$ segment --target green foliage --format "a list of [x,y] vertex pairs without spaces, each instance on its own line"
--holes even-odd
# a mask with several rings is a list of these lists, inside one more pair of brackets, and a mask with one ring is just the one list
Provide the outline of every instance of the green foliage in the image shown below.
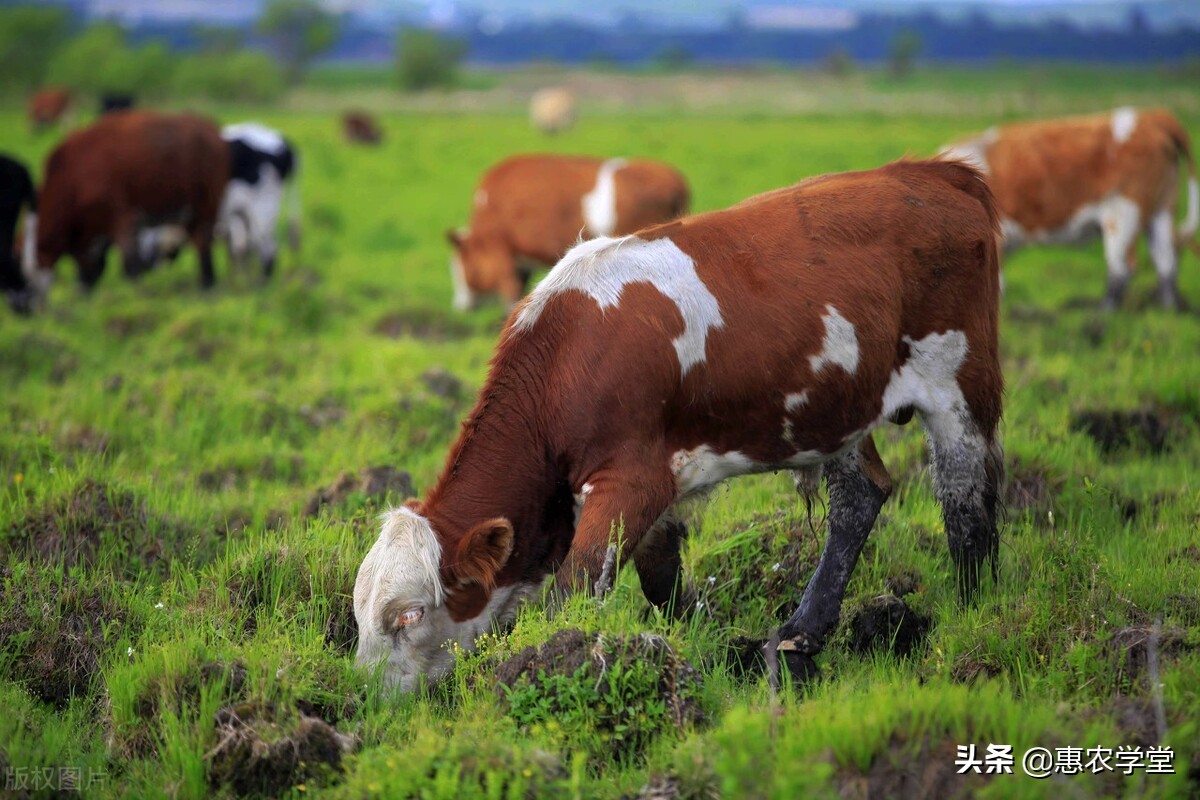
[[54,6],[11,6],[0,9],[0,92],[27,91],[41,85],[49,64],[56,51],[66,39],[69,31],[69,17],[66,8]]
[[268,55],[253,51],[241,50],[233,52],[203,52],[178,58],[174,70],[173,78],[174,94],[186,97],[204,97],[212,100],[239,103],[261,103],[279,99],[285,88],[285,79],[282,68]]
[[291,81],[296,82],[303,76],[312,60],[329,49],[336,41],[340,28],[340,22],[337,17],[326,10],[318,0],[268,0],[257,23],[258,30],[272,38]]
[[907,78],[912,72],[917,58],[924,46],[923,40],[917,32],[906,29],[898,32],[892,39],[889,44],[887,60],[889,71],[894,78],[899,79]]
[[434,88],[448,88],[456,83],[459,66],[466,53],[466,45],[461,41],[443,36],[435,31],[404,27],[397,35],[396,71],[399,84],[405,91],[419,91]]
[[91,26],[60,49],[50,63],[46,77],[48,82],[88,93],[127,92],[150,98],[166,94],[171,85],[175,59],[164,43],[149,42],[139,47],[130,46],[123,30],[115,24],[103,23]]

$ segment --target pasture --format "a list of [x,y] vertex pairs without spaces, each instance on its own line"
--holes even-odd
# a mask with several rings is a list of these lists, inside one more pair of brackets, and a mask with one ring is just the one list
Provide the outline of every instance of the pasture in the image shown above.
[[[283,251],[274,282],[234,271],[218,253],[216,290],[203,295],[196,286],[194,254],[131,283],[114,260],[92,296],[81,296],[72,264],[60,263],[48,310],[32,319],[0,318],[0,773],[27,777],[76,768],[89,796],[205,797],[215,792],[421,798],[950,796],[1190,797],[1200,790],[1200,258],[1184,255],[1179,286],[1194,310],[1164,313],[1152,304],[1153,272],[1143,250],[1125,308],[1110,315],[1095,310],[1105,285],[1100,245],[1024,250],[1007,261],[1001,351],[1007,385],[1003,435],[1010,471],[998,582],[986,581],[980,603],[960,608],[919,425],[882,429],[876,439],[896,484],[850,585],[837,637],[819,658],[821,679],[775,692],[759,674],[740,674],[738,637],[763,638],[792,610],[820,554],[823,508],[810,515],[786,474],[741,479],[717,490],[691,517],[684,561],[700,602],[679,622],[652,613],[628,569],[602,602],[577,596],[552,615],[540,604],[525,609],[512,631],[489,639],[426,696],[393,698],[353,665],[355,570],[376,536],[378,512],[406,496],[405,471],[419,494],[436,475],[483,379],[503,312],[496,304],[469,314],[451,312],[445,230],[465,221],[477,177],[487,166],[516,151],[542,150],[662,158],[691,180],[696,210],[719,208],[813,174],[872,167],[904,155],[927,152],[997,121],[967,103],[962,112],[584,114],[578,128],[550,140],[536,135],[518,111],[395,111],[383,115],[381,147],[342,143],[335,113],[288,106],[276,110],[211,109],[222,123],[254,118],[282,130],[298,144],[304,209],[304,245],[299,259]],[[1029,748],[1167,746],[1174,748],[1174,775],[1113,771],[1031,779],[1019,758]],[[37,176],[57,136],[32,134],[14,109],[0,112],[0,148],[29,160]],[[955,776],[956,745],[1012,744],[1017,774]],[[1122,100],[1151,103],[1163,98],[1137,80],[1122,85]],[[1177,108],[1193,137],[1200,137],[1195,88],[1187,108]],[[561,632],[552,647],[509,660]],[[1114,99],[1096,90],[1095,111]]]

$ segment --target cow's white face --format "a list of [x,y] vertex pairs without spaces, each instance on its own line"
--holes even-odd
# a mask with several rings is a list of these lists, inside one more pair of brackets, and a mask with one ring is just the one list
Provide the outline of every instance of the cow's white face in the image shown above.
[[[360,566],[354,592],[354,608],[359,631],[358,664],[366,666],[383,665],[384,683],[408,692],[443,678],[453,667],[455,649],[472,650],[476,639],[494,624],[511,620],[520,602],[533,592],[528,585],[494,587],[496,577],[512,550],[512,526],[504,519],[491,520],[471,529],[457,544],[449,566],[443,567],[443,549],[428,519],[407,508],[398,508],[385,513],[380,536]],[[446,603],[452,597],[460,602]]]

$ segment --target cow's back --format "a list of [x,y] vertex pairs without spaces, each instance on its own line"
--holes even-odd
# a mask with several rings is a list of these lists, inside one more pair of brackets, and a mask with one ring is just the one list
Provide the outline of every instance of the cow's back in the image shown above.
[[489,170],[481,181],[475,196],[471,227],[473,232],[499,232],[520,251],[547,254],[550,261],[555,260],[586,231],[581,199],[594,188],[602,160],[584,156],[550,156],[530,155],[509,158]]
[[1067,225],[1082,209],[1116,193],[1135,202],[1142,210],[1154,207],[1174,178],[1175,150],[1170,132],[1156,122],[1155,115],[1126,108],[1108,114],[1015,124],[1001,127],[985,153],[991,185],[1002,213],[1028,231],[1055,231]]
[[614,233],[619,235],[632,232],[682,216],[688,212],[690,204],[690,191],[685,178],[675,169],[665,164],[647,160],[636,159],[628,161],[615,175],[617,222]]

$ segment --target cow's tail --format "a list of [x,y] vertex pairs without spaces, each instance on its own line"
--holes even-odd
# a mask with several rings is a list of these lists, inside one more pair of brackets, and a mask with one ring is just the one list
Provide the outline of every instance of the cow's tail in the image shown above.
[[288,207],[287,233],[289,246],[293,254],[299,253],[301,242],[301,214],[302,208],[300,192],[300,160],[296,157],[292,173],[287,181]]
[[37,191],[31,180],[26,188],[24,201],[27,207],[26,217],[24,223],[21,256],[21,268],[28,284],[40,293],[43,293],[45,277],[39,273],[37,257],[38,217],[38,200]]
[[1200,184],[1188,134],[1183,126],[1176,117],[1168,112],[1161,112],[1158,116],[1158,122],[1173,140],[1178,158],[1186,162],[1188,170],[1187,191],[1187,204],[1184,218],[1179,224],[1176,231],[1176,247],[1187,246],[1200,256],[1200,246],[1196,241],[1196,235],[1200,227]]

